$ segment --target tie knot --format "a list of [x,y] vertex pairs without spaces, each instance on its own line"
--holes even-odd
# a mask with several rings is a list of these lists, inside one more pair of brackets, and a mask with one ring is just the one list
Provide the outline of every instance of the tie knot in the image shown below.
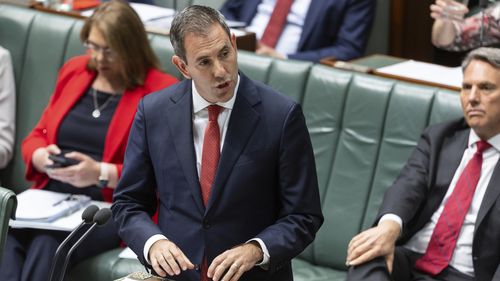
[[209,107],[208,105],[209,121],[216,121],[220,112],[222,109],[223,108],[217,105],[210,105]]
[[481,154],[487,149],[491,147],[491,146],[487,141],[481,140],[476,143],[477,147],[477,151],[476,152]]

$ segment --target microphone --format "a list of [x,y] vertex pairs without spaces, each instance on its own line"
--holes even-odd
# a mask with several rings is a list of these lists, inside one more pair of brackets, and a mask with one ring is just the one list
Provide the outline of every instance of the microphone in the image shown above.
[[90,227],[75,243],[70,249],[67,254],[62,268],[61,271],[61,276],[59,280],[63,281],[65,276],[67,267],[71,256],[73,252],[86,238],[93,230],[96,226],[100,226],[105,224],[108,221],[112,214],[111,210],[108,208],[103,208],[98,211],[95,214],[93,218],[93,223]]
[[53,259],[49,277],[49,280],[54,280],[54,274],[56,266],[61,257],[61,252],[66,245],[84,225],[92,223],[94,220],[93,218],[100,208],[95,205],[90,205],[83,211],[82,216],[82,221],[63,241],[58,247],[56,251]]
[[479,6],[481,9],[481,18],[480,35],[480,44],[481,48],[483,46],[484,32],[484,18],[485,14],[484,11],[487,7],[489,3],[489,1],[487,0],[479,0]]

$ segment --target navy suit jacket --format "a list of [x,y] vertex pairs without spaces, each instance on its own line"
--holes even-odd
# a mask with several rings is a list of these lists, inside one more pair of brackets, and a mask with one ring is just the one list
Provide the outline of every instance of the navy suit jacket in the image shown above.
[[[398,242],[401,245],[405,243],[429,222],[433,214],[440,205],[443,199],[462,158],[464,152],[467,147],[470,129],[463,118],[462,119],[431,126],[424,132],[420,141],[399,176],[386,193],[380,209],[377,221],[385,214],[392,213],[401,217],[403,221],[403,232]],[[479,210],[475,225],[472,249],[472,257],[475,274],[475,280],[481,281],[492,280],[500,280],[500,166],[499,162],[495,167]]]
[[[270,253],[270,270],[256,267],[242,276],[242,280],[292,280],[290,260],[301,252],[313,239],[323,220],[320,205],[313,151],[301,109],[298,104],[260,83],[252,81],[240,73],[241,79],[208,205],[204,207],[197,173],[192,128],[192,80],[186,80],[143,99],[139,105],[131,131],[122,175],[114,196],[113,214],[119,228],[119,234],[144,264],[143,248],[147,239],[156,234],[163,234],[177,245],[193,263],[201,263],[205,251],[209,263],[219,254],[254,237],[262,239]],[[199,272],[190,270],[173,279],[180,280],[199,280]],[[150,218],[159,206],[158,226]]]
[[[336,59],[345,61],[360,57],[364,54],[374,17],[376,5],[376,0],[312,0],[304,22],[303,31],[300,38],[297,53],[287,56],[292,59],[306,60],[317,62],[326,57],[335,57]],[[262,0],[228,0],[221,9],[221,11],[227,19],[245,22],[246,24],[250,24],[257,12],[257,8]]]

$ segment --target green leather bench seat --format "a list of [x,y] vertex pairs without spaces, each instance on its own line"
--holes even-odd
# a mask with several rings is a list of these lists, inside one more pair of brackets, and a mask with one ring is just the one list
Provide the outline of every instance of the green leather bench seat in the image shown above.
[[[315,153],[321,200],[325,221],[314,242],[293,261],[294,279],[300,281],[345,280],[345,261],[347,245],[352,236],[371,225],[385,190],[394,180],[414,147],[423,129],[430,124],[461,116],[459,97],[456,92],[330,68],[301,61],[277,60],[241,51],[238,57],[241,70],[253,79],[269,84],[302,104]],[[2,183],[16,192],[26,189],[29,185],[24,179],[24,166],[20,156],[19,144],[37,121],[53,89],[58,70],[64,61],[70,57],[85,52],[78,38],[83,21],[4,4],[0,4],[0,44],[12,52],[18,94],[15,160],[0,174]],[[143,268],[136,260],[118,259],[119,248],[85,261],[75,267],[71,273],[71,281],[87,280],[112,280]],[[180,74],[170,62],[173,50],[167,36],[150,34],[149,38],[164,70],[181,79]]]

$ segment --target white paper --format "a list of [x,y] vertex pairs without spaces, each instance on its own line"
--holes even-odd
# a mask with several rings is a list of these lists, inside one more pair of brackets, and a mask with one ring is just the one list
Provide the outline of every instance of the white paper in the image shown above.
[[167,8],[151,5],[139,3],[130,3],[131,7],[136,11],[142,21],[145,22],[157,19],[164,18],[172,17],[175,13],[175,10]]
[[[77,211],[67,216],[62,217],[52,222],[35,221],[9,220],[9,226],[13,228],[26,228],[45,229],[50,230],[71,231],[77,227],[82,221],[82,214],[86,207],[86,205]],[[111,203],[99,201],[90,201],[87,205],[93,204],[101,208],[107,208],[111,207]]]
[[411,60],[399,63],[377,69],[377,72],[399,76],[423,81],[430,82],[461,88],[463,75],[462,72],[461,67],[449,67],[428,63]]
[[[153,21],[168,18],[172,18],[175,14],[175,10],[167,8],[151,5],[139,3],[130,3],[130,5],[136,12],[139,16],[142,22],[145,23],[149,21]],[[95,9],[90,9],[82,12],[81,15],[86,17],[90,17],[93,13]]]
[[119,257],[119,258],[130,259],[137,259],[137,255],[128,247],[126,248],[120,252]]
[[75,195],[55,192],[37,189],[29,189],[17,195],[18,205],[16,211],[16,220],[52,221],[58,218],[72,214],[83,206],[90,203],[90,197],[83,195]]

